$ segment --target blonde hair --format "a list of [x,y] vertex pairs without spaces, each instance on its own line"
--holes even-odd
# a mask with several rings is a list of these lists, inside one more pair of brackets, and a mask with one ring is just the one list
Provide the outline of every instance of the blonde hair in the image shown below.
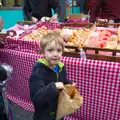
[[61,45],[62,46],[62,50],[64,50],[64,41],[60,34],[60,32],[54,31],[51,32],[43,36],[40,41],[40,48],[42,53],[44,53],[44,51],[46,47],[49,43],[55,42],[57,45],[57,43]]

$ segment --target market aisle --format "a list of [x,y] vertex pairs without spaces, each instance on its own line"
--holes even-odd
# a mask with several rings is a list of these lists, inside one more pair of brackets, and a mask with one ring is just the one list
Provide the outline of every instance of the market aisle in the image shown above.
[[33,113],[30,112],[25,110],[12,102],[10,102],[10,103],[12,107],[13,116],[13,120],[34,120],[32,119]]

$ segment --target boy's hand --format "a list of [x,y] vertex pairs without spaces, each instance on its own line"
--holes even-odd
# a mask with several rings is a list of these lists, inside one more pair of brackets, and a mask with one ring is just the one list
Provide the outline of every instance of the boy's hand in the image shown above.
[[62,82],[56,82],[55,84],[57,89],[60,90],[60,89],[64,89],[64,86]]
[[76,86],[76,83],[73,83],[72,86]]

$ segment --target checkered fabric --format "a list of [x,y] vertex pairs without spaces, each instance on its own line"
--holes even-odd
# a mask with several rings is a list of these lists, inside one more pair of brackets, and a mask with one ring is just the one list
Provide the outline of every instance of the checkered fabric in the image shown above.
[[[93,60],[83,59],[68,57],[63,57],[62,60],[64,63],[66,67],[68,78],[72,80],[72,82],[76,83],[77,87],[84,99],[83,104],[79,110],[74,113],[70,116],[66,117],[65,120],[120,120],[120,63],[114,62],[101,61]],[[11,78],[8,82],[7,87],[7,97],[14,102],[25,109],[31,111],[33,111],[33,106],[29,98],[29,93],[28,80],[34,63],[37,59],[41,57],[41,56],[37,54],[27,53],[18,51],[3,49],[5,50],[0,50],[0,61],[3,62],[7,63],[13,66],[14,70],[14,71]]]
[[40,22],[30,29],[24,32],[23,32],[21,36],[17,38],[13,37],[7,37],[6,39],[4,48],[7,49],[9,49],[23,52],[34,53],[36,54],[40,52],[39,51],[40,42],[36,40],[24,40],[24,36],[29,34],[30,33],[32,32],[30,31],[37,29],[38,27],[45,26],[49,29],[52,29],[59,28],[60,24],[61,23],[52,23],[44,22]]
[[7,40],[5,42],[4,48],[7,49],[9,49],[23,52],[34,53],[36,54],[39,53],[40,43],[39,41],[31,40],[32,41],[28,40],[29,41],[21,39],[20,41],[20,39],[18,40],[19,39],[12,37],[14,38],[8,37],[7,36]]
[[59,28],[61,23],[59,22],[39,22],[37,25],[37,27],[46,26],[47,28],[52,30],[56,28]]
[[64,117],[64,120],[81,120],[83,119],[73,116],[69,115],[71,116],[68,116]]

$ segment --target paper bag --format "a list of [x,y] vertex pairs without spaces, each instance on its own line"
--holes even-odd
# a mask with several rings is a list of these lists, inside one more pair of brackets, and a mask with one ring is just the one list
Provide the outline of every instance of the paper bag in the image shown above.
[[83,102],[83,98],[80,94],[78,90],[76,89],[75,85],[65,85],[64,88],[66,88],[59,93],[58,104],[57,109],[56,120],[59,120],[65,116],[70,114],[74,112],[78,109],[79,109]]

